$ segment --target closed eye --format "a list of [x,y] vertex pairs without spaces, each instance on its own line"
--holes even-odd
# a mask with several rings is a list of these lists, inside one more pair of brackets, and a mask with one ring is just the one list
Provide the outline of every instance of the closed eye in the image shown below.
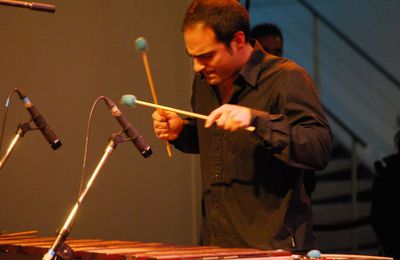
[[202,60],[204,61],[207,60],[211,59],[215,54],[215,52],[213,51],[211,52],[209,52],[198,55],[193,55],[187,54],[191,57],[195,59]]

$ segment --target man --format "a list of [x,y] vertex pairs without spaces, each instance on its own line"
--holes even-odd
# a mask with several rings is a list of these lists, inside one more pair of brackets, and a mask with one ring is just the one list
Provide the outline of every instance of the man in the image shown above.
[[392,238],[399,234],[400,230],[399,217],[400,219],[400,192],[398,187],[400,182],[400,178],[399,174],[400,170],[400,130],[398,130],[394,137],[394,142],[397,152],[385,157],[381,160],[376,161],[374,164],[377,175],[373,182],[372,189],[372,201],[370,214],[371,224],[376,234],[385,256],[389,256],[395,259],[400,259],[400,249],[397,240]]
[[269,23],[265,23],[255,26],[251,31],[251,37],[254,39],[258,40],[264,49],[266,51],[274,55],[278,56],[282,56],[283,54],[283,36],[281,31],[280,28],[273,24]]
[[[300,67],[291,61],[265,53],[260,45],[249,40],[249,18],[246,9],[235,0],[194,0],[189,7],[184,18],[182,29],[187,53],[193,59],[196,75],[193,82],[192,99],[192,107],[194,112],[209,115],[205,123],[195,119],[183,119],[173,112],[165,111],[157,111],[153,113],[154,129],[158,138],[170,141],[179,150],[189,153],[200,153],[202,177],[202,201],[203,213],[202,238],[203,244],[227,247],[250,247],[266,249],[284,249],[294,251],[305,251],[314,247],[314,237],[312,231],[312,215],[310,201],[304,190],[302,179],[303,169],[322,169],[327,164],[331,143],[329,126],[325,118],[311,80],[307,73]],[[256,127],[253,132],[244,129],[250,126]]]

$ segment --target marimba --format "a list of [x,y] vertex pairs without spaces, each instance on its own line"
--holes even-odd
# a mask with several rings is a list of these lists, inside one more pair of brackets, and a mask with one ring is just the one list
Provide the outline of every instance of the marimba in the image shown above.
[[[160,243],[149,243],[121,241],[117,240],[111,241],[105,241],[98,239],[76,239],[70,238],[65,241],[68,246],[61,247],[60,259],[85,260],[192,260],[196,259],[213,260],[221,259],[276,260],[311,260],[303,255],[292,255],[290,252],[281,250],[264,250],[244,248],[223,248],[215,246],[187,246],[171,245]],[[41,237],[37,236],[37,230],[17,233],[0,235],[0,260],[4,259],[11,260],[34,260],[41,259],[54,242],[55,237]],[[393,260],[393,258],[385,257],[362,255],[330,254],[321,254],[320,260]]]
[[[121,241],[117,240],[113,241],[105,241],[98,239],[76,239],[70,238],[65,241],[68,247],[62,248],[60,254],[63,259],[90,260],[154,260],[158,259],[173,260],[205,259],[209,260],[216,259],[231,259],[235,258],[256,260],[260,259],[277,260],[291,260],[292,256],[290,252],[279,250],[272,251],[243,248],[224,248],[213,246],[187,246],[171,245],[160,243],[148,243]],[[38,237],[36,231],[28,231],[26,232],[0,235],[0,259],[17,260],[27,260],[42,259],[43,256],[52,245],[56,237]]]

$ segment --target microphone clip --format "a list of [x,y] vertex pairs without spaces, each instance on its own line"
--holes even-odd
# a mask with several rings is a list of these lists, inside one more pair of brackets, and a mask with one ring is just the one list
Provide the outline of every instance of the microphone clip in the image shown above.
[[15,133],[21,137],[24,137],[27,132],[36,130],[40,130],[40,128],[36,127],[32,127],[30,124],[30,122],[32,122],[32,120],[30,121],[21,123],[18,124],[17,129]]
[[30,122],[23,122],[25,123],[20,123],[18,124],[16,134],[17,134],[22,137],[24,137],[24,135],[28,132],[33,130],[37,130],[38,129],[33,129],[30,124]]
[[109,138],[109,142],[110,141],[109,145],[114,149],[116,148],[118,144],[131,141],[130,138],[127,138],[123,137],[122,132],[124,131],[119,131],[121,132],[114,133],[113,132]]

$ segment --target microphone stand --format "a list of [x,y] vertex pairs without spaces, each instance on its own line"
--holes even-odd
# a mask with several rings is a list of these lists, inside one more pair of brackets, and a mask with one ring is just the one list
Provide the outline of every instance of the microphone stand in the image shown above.
[[15,136],[11,142],[4,156],[1,158],[0,163],[0,170],[1,170],[11,153],[14,149],[16,145],[20,138],[22,138],[25,134],[27,132],[35,129],[32,129],[28,122],[24,122],[26,123],[19,124],[16,132]]
[[61,247],[65,247],[64,241],[65,241],[71,230],[78,211],[82,203],[89,191],[95,179],[111,154],[116,148],[118,144],[126,141],[130,141],[129,139],[125,139],[119,134],[112,134],[109,142],[104,151],[103,155],[93,173],[79,197],[78,200],[69,215],[61,230],[59,231],[56,239],[52,246],[48,251],[43,257],[42,260],[52,260],[57,254],[61,254],[64,252],[58,252]]

